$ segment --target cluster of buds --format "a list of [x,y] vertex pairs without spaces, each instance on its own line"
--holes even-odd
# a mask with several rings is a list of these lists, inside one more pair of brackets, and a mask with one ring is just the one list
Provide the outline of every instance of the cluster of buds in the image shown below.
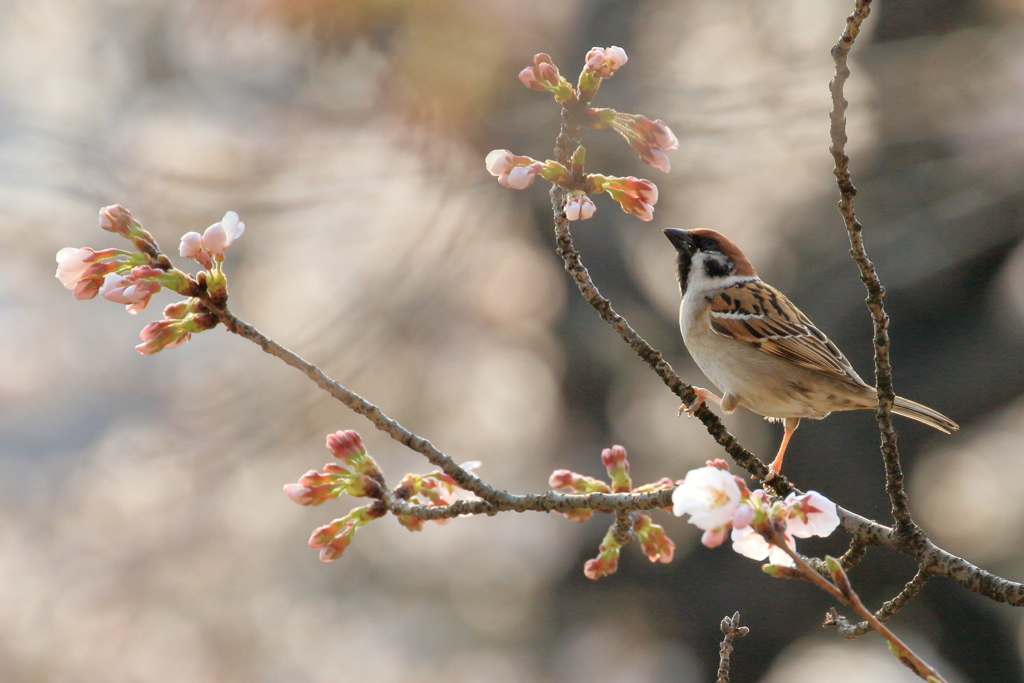
[[[373,459],[367,452],[359,434],[352,429],[327,435],[326,447],[340,463],[325,463],[323,473],[312,470],[299,479],[298,483],[284,485],[284,491],[289,499],[303,506],[317,505],[346,493],[355,497],[380,497],[384,484],[383,475]],[[346,515],[314,530],[308,542],[311,548],[320,549],[320,560],[329,563],[337,560],[352,540],[357,529],[365,524],[386,514],[387,509],[379,499],[369,505],[355,508]]]
[[[393,493],[398,500],[405,500],[416,505],[427,505],[439,507],[450,505],[460,496],[466,493],[452,477],[440,471],[435,471],[422,475],[407,473]],[[422,531],[425,521],[411,515],[398,515],[399,522],[411,531]],[[480,462],[473,461],[461,464],[462,470],[471,471],[480,466]],[[445,517],[434,521],[438,524],[444,524],[451,520]]]
[[323,473],[312,469],[299,479],[298,483],[284,485],[284,492],[292,501],[302,505],[319,505],[344,493],[357,497],[377,497],[384,482],[383,475],[374,460],[367,452],[358,433],[353,430],[347,430],[328,435],[326,445],[328,449],[341,463],[325,463]]
[[565,78],[560,73],[548,54],[538,53],[534,58],[534,66],[523,69],[519,75],[519,80],[527,87],[534,90],[551,92],[556,101],[563,103],[573,100],[576,96],[575,91]]
[[[555,470],[549,479],[549,484],[552,489],[579,495],[598,493],[646,493],[674,487],[673,481],[667,478],[637,487],[633,487],[627,453],[621,444],[602,450],[601,459],[609,478],[609,483],[565,469]],[[676,544],[665,534],[663,527],[654,523],[649,515],[635,512],[630,514],[633,536],[640,541],[642,552],[653,562],[671,562]],[[601,543],[598,556],[587,561],[584,566],[584,573],[588,578],[595,579],[614,573],[617,568],[619,555],[623,545],[617,537],[617,529],[613,524]],[[594,511],[587,509],[575,509],[561,514],[573,521],[584,521],[592,517]]]
[[338,559],[352,541],[357,529],[365,524],[386,514],[386,509],[378,500],[369,505],[354,508],[344,517],[334,520],[330,523],[315,530],[307,543],[311,548],[320,549],[319,558],[326,563],[331,563]]
[[640,159],[649,165],[666,173],[670,171],[671,165],[665,152],[678,149],[679,145],[678,139],[668,126],[660,119],[653,121],[642,115],[621,113],[611,109],[588,109],[587,114],[588,124],[594,128],[611,127],[622,135],[631,147],[639,153]]
[[564,211],[567,219],[570,221],[585,220],[591,218],[596,211],[596,206],[590,198],[584,193],[580,191],[571,192],[567,198]]
[[164,319],[147,324],[139,334],[144,343],[135,346],[136,350],[145,355],[151,355],[165,349],[173,348],[189,341],[191,335],[215,327],[217,323],[216,316],[202,308],[199,300],[194,297],[167,305],[163,311]]
[[217,317],[204,306],[203,299],[219,305],[227,300],[227,281],[221,265],[225,251],[245,229],[235,212],[228,211],[222,220],[212,225],[202,234],[191,232],[182,237],[181,254],[195,259],[207,269],[194,277],[172,266],[169,260],[160,250],[153,237],[122,206],[114,205],[99,210],[99,224],[102,229],[117,234],[131,242],[134,250],[109,249],[97,251],[87,247],[61,249],[56,256],[57,264],[56,278],[79,299],[92,299],[98,294],[106,300],[125,305],[129,313],[136,314],[146,308],[154,295],[162,289],[169,289],[188,298],[164,308],[164,319],[148,324],[140,333],[142,343],[135,347],[142,354],[151,354],[183,344],[195,333],[214,327],[217,323]]
[[828,537],[840,523],[835,504],[814,490],[800,495],[792,493],[783,500],[771,500],[764,490],[749,491],[742,479],[729,473],[723,460],[708,461],[708,466],[689,471],[673,493],[673,511],[678,516],[689,514],[689,522],[705,531],[700,541],[710,549],[721,545],[730,533],[734,550],[748,558],[760,561],[767,559],[771,564],[791,567],[796,563],[782,545],[795,552],[795,538]]
[[578,80],[579,99],[583,101],[590,101],[596,93],[602,80],[612,77],[619,68],[626,64],[628,57],[622,48],[615,46],[606,48],[594,47],[586,55],[584,68]]
[[[627,62],[626,52],[617,46],[606,48],[593,48],[588,53],[576,90],[562,77],[548,55],[542,53],[535,56],[534,65],[520,72],[520,80],[530,88],[555,93],[555,99],[564,104],[563,116],[568,116],[577,125],[594,128],[612,128],[622,135],[645,163],[666,172],[670,171],[670,162],[665,152],[679,148],[678,139],[663,121],[606,109],[586,108],[603,79],[610,77]],[[625,211],[647,221],[653,219],[653,208],[657,201],[657,188],[652,182],[632,177],[623,178],[584,174],[583,169],[584,150],[580,145],[573,154],[569,169],[554,161],[543,162],[524,156],[518,156],[507,150],[493,150],[485,159],[485,167],[504,186],[513,189],[526,189],[539,176],[567,190],[564,208],[565,218],[570,221],[585,220],[595,215],[596,207],[587,194],[607,192]]]

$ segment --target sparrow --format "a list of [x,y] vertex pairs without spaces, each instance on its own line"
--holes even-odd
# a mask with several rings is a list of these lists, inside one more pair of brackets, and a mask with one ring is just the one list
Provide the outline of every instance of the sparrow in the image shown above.
[[[698,367],[723,394],[720,398],[706,389],[694,387],[698,400],[679,411],[691,414],[708,399],[719,405],[727,415],[741,405],[771,421],[783,421],[785,430],[778,453],[770,466],[771,476],[780,473],[786,449],[802,418],[822,419],[834,411],[877,408],[878,400],[876,389],[862,380],[839,349],[786,296],[762,280],[740,249],[725,236],[711,229],[682,230],[670,228],[663,231],[678,253],[678,279],[682,297],[679,322],[684,343]],[[957,424],[937,411],[897,395],[892,412],[918,421],[948,434],[959,429]]]

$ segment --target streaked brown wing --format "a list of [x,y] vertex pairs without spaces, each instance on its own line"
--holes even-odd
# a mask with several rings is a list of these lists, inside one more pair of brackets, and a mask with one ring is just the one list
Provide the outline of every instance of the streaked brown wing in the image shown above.
[[733,285],[710,298],[710,320],[713,331],[723,336],[735,339],[766,353],[782,358],[807,369],[859,386],[865,385],[843,354],[808,318],[779,291],[759,280]]

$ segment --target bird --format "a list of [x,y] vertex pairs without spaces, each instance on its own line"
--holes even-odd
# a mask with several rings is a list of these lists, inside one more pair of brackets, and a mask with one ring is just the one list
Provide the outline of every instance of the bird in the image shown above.
[[[724,413],[730,414],[739,406],[784,425],[784,434],[777,454],[770,466],[769,479],[780,473],[788,445],[802,418],[822,419],[835,411],[877,408],[878,400],[876,389],[861,379],[842,352],[780,291],[761,280],[752,264],[732,240],[712,229],[683,230],[669,227],[663,231],[678,253],[677,273],[682,299],[678,321],[685,346],[702,372],[724,394],[720,397],[703,388],[693,387],[698,399],[678,412],[692,415],[707,399],[719,405]],[[933,409],[897,395],[891,412],[916,420],[948,434],[959,429],[957,423]]]

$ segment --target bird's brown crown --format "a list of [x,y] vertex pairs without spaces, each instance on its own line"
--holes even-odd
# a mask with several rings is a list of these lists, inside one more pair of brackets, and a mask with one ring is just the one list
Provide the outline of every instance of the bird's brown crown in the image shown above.
[[756,270],[737,245],[724,235],[714,230],[708,229],[695,229],[687,232],[693,237],[700,250],[700,246],[706,239],[713,239],[717,244],[717,250],[729,257],[735,265],[734,275],[746,277],[757,277]]

